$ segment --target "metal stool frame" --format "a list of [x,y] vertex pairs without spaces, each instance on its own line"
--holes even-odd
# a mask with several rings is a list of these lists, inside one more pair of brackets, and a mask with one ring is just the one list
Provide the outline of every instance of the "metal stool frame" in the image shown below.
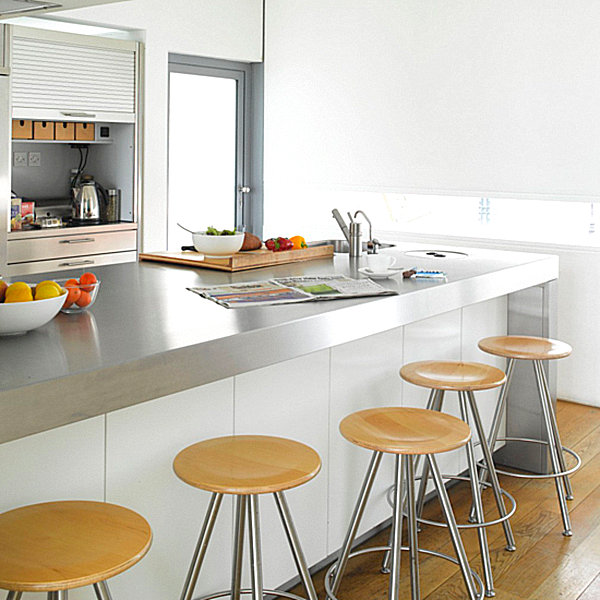
[[[198,599],[206,600],[229,595],[232,600],[240,600],[241,595],[252,594],[253,600],[263,600],[265,592],[294,600],[305,600],[296,595],[275,590],[265,590],[263,586],[259,507],[259,494],[251,495],[236,495],[236,502],[232,569],[230,590],[209,594]],[[208,508],[181,595],[181,600],[192,600],[201,567],[204,560],[224,494],[220,493],[212,493]],[[286,536],[301,580],[306,590],[308,600],[318,600],[314,587],[284,493],[280,491],[273,494]],[[245,521],[247,516],[248,523],[251,575],[251,589],[241,589]]]
[[[481,492],[484,486],[479,484],[480,477],[475,460],[474,450],[475,444],[471,438],[466,446],[469,477],[472,495],[471,525],[457,525],[458,528],[476,528],[477,532],[483,569],[485,586],[485,597],[491,597],[495,596],[491,563],[486,528],[497,523],[502,523],[506,540],[506,550],[511,552],[516,549],[515,541],[509,519],[515,511],[516,503],[513,497],[501,489],[492,458],[490,449],[487,444],[485,434],[473,391],[457,391],[462,420],[469,425],[469,408],[473,418],[475,427],[484,456],[484,465],[488,465],[495,502],[501,518],[493,521],[485,521]],[[422,523],[428,523],[422,517],[422,513],[430,466],[426,461],[422,471],[417,499],[417,522]],[[427,409],[441,411],[446,390],[436,389],[431,389]],[[382,564],[382,572],[387,572],[389,565],[389,553],[385,554]],[[502,496],[507,496],[511,502],[511,510],[507,511]],[[431,524],[445,526],[444,524],[428,522]]]
[[[506,371],[507,377],[501,391],[492,423],[488,444],[489,448],[493,452],[498,441],[513,441],[548,444],[553,473],[528,475],[495,470],[509,476],[528,478],[554,478],[563,524],[563,536],[568,537],[572,536],[571,522],[566,501],[574,498],[569,476],[581,466],[581,459],[578,454],[562,445],[560,437],[555,413],[547,381],[541,360],[531,360],[532,363],[548,441],[525,438],[498,438],[501,420],[506,408],[506,400],[514,368],[515,359],[509,357]],[[564,452],[568,453],[575,457],[577,463],[574,467],[567,469]],[[487,479],[488,471],[485,465],[480,465],[480,480],[483,484]],[[471,513],[474,514],[473,506]]]
[[[106,581],[101,581],[93,584],[93,587],[97,600],[112,600],[112,597]],[[68,589],[63,590],[51,591],[47,592],[47,600],[68,600]],[[9,591],[6,597],[6,600],[20,600],[23,592],[17,591]]]
[[[411,591],[411,600],[420,600],[419,564],[418,552],[434,553],[418,549],[417,516],[417,500],[415,492],[414,455],[395,455],[395,481],[394,504],[391,540],[389,545],[377,548],[391,554],[391,564],[388,595],[389,600],[399,600],[399,588],[401,553],[403,549],[409,552]],[[357,499],[348,530],[337,560],[327,572],[325,585],[328,600],[335,600],[350,557],[364,552],[350,553],[357,533],[384,452],[374,451]],[[467,591],[469,600],[480,600],[483,595],[483,585],[479,594],[476,590],[473,573],[469,566],[467,557],[441,475],[433,454],[425,456],[432,474],[440,502],[457,558],[456,562],[459,566]],[[403,494],[405,486],[408,506],[408,546],[403,548],[401,544],[403,512]],[[442,558],[450,558],[443,554]]]

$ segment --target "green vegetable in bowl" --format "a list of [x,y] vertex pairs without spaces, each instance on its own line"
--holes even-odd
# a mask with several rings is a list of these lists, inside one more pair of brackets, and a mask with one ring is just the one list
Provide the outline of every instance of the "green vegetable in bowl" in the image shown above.
[[209,226],[206,230],[206,235],[223,236],[228,236],[235,235],[237,232],[234,230],[229,230],[225,229],[220,231],[215,228],[211,226]]

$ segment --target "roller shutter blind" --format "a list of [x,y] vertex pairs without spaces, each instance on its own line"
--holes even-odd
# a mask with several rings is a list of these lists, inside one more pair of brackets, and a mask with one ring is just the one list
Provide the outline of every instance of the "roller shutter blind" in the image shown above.
[[19,37],[15,36],[13,40],[12,59],[12,94],[13,108],[37,108],[61,110],[106,112],[130,114],[135,113],[135,52],[131,50],[95,47]]

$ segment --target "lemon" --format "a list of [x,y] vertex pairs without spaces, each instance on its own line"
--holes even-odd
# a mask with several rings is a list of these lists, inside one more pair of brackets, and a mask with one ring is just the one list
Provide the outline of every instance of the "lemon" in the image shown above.
[[33,300],[33,296],[31,288],[27,283],[21,282],[16,282],[8,286],[6,290],[5,297],[5,303],[18,302],[24,302]]
[[49,285],[54,286],[58,291],[60,296],[61,293],[62,295],[62,289],[60,285],[54,281],[49,280],[45,280],[37,284],[35,290],[36,295],[38,290],[41,286]]
[[59,286],[52,285],[49,283],[43,284],[45,285],[37,284],[35,292],[35,300],[42,300],[51,298],[55,298],[61,296],[63,292]]

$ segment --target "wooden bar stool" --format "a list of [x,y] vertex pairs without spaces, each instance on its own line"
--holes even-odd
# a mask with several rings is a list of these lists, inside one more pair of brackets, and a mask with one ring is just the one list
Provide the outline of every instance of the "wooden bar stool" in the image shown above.
[[[401,368],[400,374],[403,379],[415,385],[431,389],[428,408],[437,411],[442,410],[445,391],[454,391],[458,393],[459,403],[462,421],[468,424],[470,411],[483,453],[483,463],[490,472],[491,485],[500,518],[489,521],[485,520],[480,488],[473,441],[469,440],[466,444],[469,477],[465,478],[452,475],[443,477],[450,479],[468,479],[471,485],[473,508],[472,523],[458,525],[459,528],[476,528],[477,530],[484,575],[485,595],[491,597],[495,595],[486,528],[496,524],[502,524],[506,540],[506,550],[515,551],[515,542],[509,520],[516,509],[516,502],[513,497],[500,487],[476,402],[474,392],[501,387],[507,378],[501,370],[485,364],[453,361],[423,361],[407,364]],[[421,518],[426,487],[429,475],[429,465],[425,462],[417,498],[417,514],[419,522],[438,526],[444,524]],[[502,495],[512,503],[511,510],[507,512]]]
[[[459,565],[470,600],[483,597],[483,586],[479,577],[469,568],[468,560],[440,472],[434,455],[465,446],[471,438],[471,431],[468,425],[455,417],[434,411],[416,408],[390,407],[368,409],[351,414],[343,419],[340,425],[341,434],[353,444],[374,451],[359,495],[345,539],[337,560],[326,573],[325,586],[328,599],[335,600],[349,559],[358,555],[376,551],[391,552],[391,564],[388,596],[389,600],[398,600],[401,556],[401,551],[408,551],[410,559],[411,600],[420,600],[419,564],[418,557],[419,552],[445,559]],[[384,453],[395,454],[395,500],[390,545],[350,552]],[[422,454],[430,467],[457,558],[434,551],[419,548],[417,531],[414,459]],[[408,507],[408,546],[402,546],[403,495],[405,489]],[[475,580],[481,590],[478,595],[475,585]]]
[[146,520],[138,514],[124,507],[106,503],[87,501],[61,501],[25,506],[0,514],[0,588],[9,590],[7,600],[18,600],[24,592],[47,592],[49,600],[66,600],[68,590],[92,584],[98,600],[112,600],[106,580],[130,568],[142,559],[150,548],[152,537],[151,529]]
[[[320,457],[313,449],[299,442],[279,437],[251,435],[241,435],[215,438],[197,443],[182,450],[174,460],[174,471],[181,480],[190,485],[213,493],[210,502],[181,596],[181,600],[192,600],[195,587],[224,494],[236,495],[236,512],[235,516],[231,589],[210,594],[195,600],[229,596],[234,600],[239,600],[241,594],[252,594],[253,600],[263,600],[263,592],[296,600],[304,600],[291,593],[275,590],[267,590],[263,588],[261,547],[259,517],[259,495],[269,493],[273,494],[292,553],[297,568],[309,600],[317,600],[316,594],[286,499],[283,492],[314,479],[321,467]],[[248,523],[252,589],[241,589],[241,583],[245,520],[247,513]]]
[[[493,451],[498,441],[513,441],[548,445],[553,473],[543,474],[530,474],[516,473],[495,469],[501,473],[509,476],[527,478],[554,478],[563,524],[563,535],[568,537],[572,535],[571,524],[566,500],[573,500],[573,493],[569,476],[581,466],[581,460],[577,453],[562,445],[560,437],[555,413],[542,361],[558,359],[568,357],[572,351],[571,345],[560,341],[546,338],[510,335],[485,338],[478,343],[479,348],[485,352],[508,359],[506,382],[501,392],[492,425],[488,444]],[[531,361],[535,377],[546,430],[547,440],[510,437],[498,438],[500,424],[506,407],[506,400],[513,372],[515,360],[524,360]],[[564,457],[565,452],[574,457],[577,464],[568,469]],[[488,473],[484,472],[482,480],[484,481]]]

